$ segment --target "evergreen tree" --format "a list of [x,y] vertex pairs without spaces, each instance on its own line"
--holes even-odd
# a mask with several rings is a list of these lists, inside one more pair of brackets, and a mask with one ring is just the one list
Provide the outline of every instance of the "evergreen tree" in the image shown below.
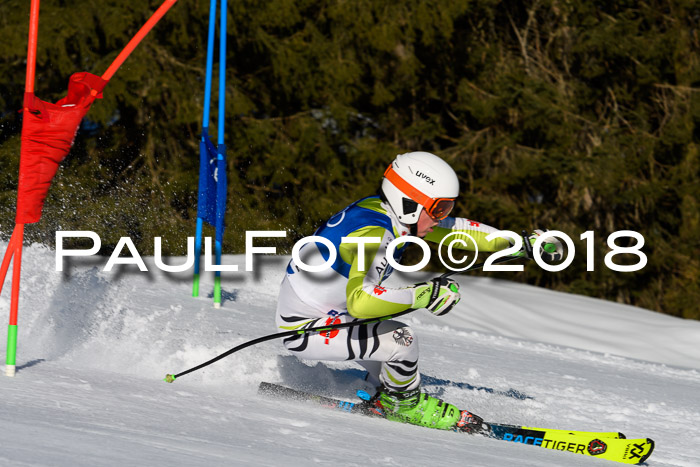
[[[524,274],[502,276],[566,291],[611,299],[689,318],[700,318],[699,122],[700,118],[700,7],[692,0],[626,1],[619,2],[546,0],[453,2],[445,0],[377,1],[303,0],[229,1],[226,140],[229,158],[229,199],[224,252],[242,252],[244,230],[285,229],[289,238],[276,244],[289,249],[296,239],[310,234],[317,223],[355,199],[376,192],[384,168],[398,152],[430,150],[450,161],[460,176],[463,194],[454,213],[508,229],[546,227],[567,232],[578,246],[573,266],[555,275],[529,266]],[[50,243],[55,230],[89,229],[100,233],[107,254],[123,234],[132,237],[143,254],[152,251],[152,237],[164,236],[166,253],[183,254],[186,236],[194,231],[208,7],[208,2],[177,3],[105,88],[105,98],[93,105],[51,190],[42,222],[27,231],[31,239]],[[85,70],[100,75],[160,2],[78,0],[71,2],[42,2],[41,9],[36,94],[54,102],[63,96],[70,73]],[[8,235],[13,219],[19,150],[19,138],[29,5],[25,1],[7,0],[0,4],[0,109],[0,231]],[[615,273],[604,266],[605,239],[618,229],[642,232],[649,263],[638,273]],[[595,232],[595,272],[585,271],[585,245],[577,237],[589,229]],[[634,263],[633,255],[620,255],[614,261]]]

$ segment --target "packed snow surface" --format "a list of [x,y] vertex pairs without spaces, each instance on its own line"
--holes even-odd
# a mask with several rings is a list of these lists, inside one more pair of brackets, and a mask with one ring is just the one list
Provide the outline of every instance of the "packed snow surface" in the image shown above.
[[[107,258],[66,261],[63,272],[56,272],[54,252],[38,244],[24,248],[16,378],[0,377],[0,466],[186,466],[247,465],[274,466],[459,465],[482,466],[613,466],[609,461],[484,438],[428,429],[346,414],[300,403],[281,402],[256,395],[259,382],[270,381],[353,401],[356,389],[367,389],[362,370],[353,363],[302,362],[289,355],[278,339],[253,346],[167,385],[164,374],[181,372],[249,340],[273,332],[277,294],[287,257],[266,257],[257,262],[255,272],[224,273],[222,309],[212,308],[212,276],[203,277],[200,298],[192,298],[191,274],[164,274],[147,261],[150,273],[141,272],[133,265],[120,266],[108,273],[103,271]],[[448,316],[435,317],[423,310],[404,317],[420,340],[424,389],[494,422],[567,429],[621,431],[629,438],[653,438],[657,444],[648,466],[700,466],[700,322],[683,320],[628,306],[483,277],[476,272],[458,276],[464,298]],[[11,272],[0,296],[0,316],[8,319]],[[416,282],[425,276],[391,277],[394,284]],[[224,264],[243,263],[241,256],[225,257]],[[0,342],[6,342],[6,327],[2,325]],[[184,258],[171,258],[172,265],[182,263]]]

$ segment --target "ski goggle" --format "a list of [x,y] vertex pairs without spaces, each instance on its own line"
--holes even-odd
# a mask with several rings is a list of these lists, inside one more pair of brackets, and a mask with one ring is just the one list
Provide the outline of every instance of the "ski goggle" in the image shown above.
[[384,177],[407,196],[414,201],[424,207],[428,215],[435,220],[443,220],[449,215],[455,204],[455,198],[431,198],[404,180],[393,168],[391,163],[384,173]]

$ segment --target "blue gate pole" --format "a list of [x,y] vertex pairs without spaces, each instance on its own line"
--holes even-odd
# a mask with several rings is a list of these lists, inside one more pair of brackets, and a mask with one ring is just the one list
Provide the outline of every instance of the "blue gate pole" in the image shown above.
[[[226,174],[226,149],[224,140],[225,130],[225,102],[226,80],[226,43],[227,21],[227,0],[222,0],[221,5],[220,19],[219,72],[219,106],[217,132],[217,165],[218,169],[216,214],[216,264],[220,266],[226,204],[227,179]],[[221,274],[219,270],[215,272],[214,307],[218,309],[221,305]]]
[[208,168],[208,153],[205,142],[208,137],[208,131],[210,115],[209,114],[211,98],[211,89],[213,66],[213,56],[214,40],[216,20],[216,10],[217,0],[211,0],[210,4],[209,25],[207,47],[207,54],[204,99],[202,125],[202,132],[200,144],[200,165],[198,203],[198,215],[196,228],[195,247],[195,259],[193,285],[193,297],[199,297],[200,263],[202,238],[203,217],[204,213],[199,211],[202,207],[203,203],[206,203],[206,195],[207,179],[209,175]]

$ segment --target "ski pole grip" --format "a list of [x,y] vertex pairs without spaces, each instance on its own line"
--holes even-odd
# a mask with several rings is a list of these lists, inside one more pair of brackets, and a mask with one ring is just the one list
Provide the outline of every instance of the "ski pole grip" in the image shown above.
[[529,259],[533,259],[534,257],[532,245],[531,245],[529,240],[527,231],[523,229],[521,234],[523,238],[524,246],[524,250],[527,258]]

